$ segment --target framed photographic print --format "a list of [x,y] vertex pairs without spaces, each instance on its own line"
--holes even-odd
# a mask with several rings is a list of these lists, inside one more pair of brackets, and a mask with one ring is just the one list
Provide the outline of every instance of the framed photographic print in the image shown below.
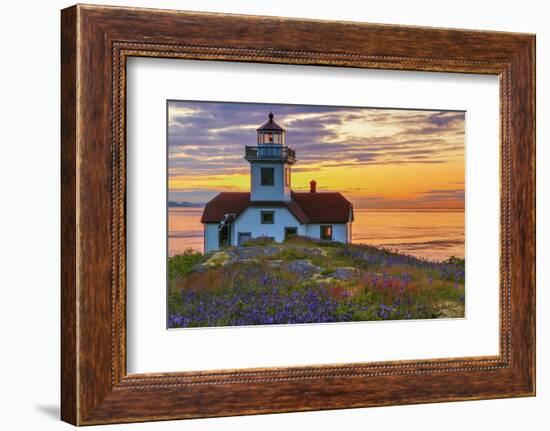
[[[464,186],[465,112],[374,109],[343,107],[176,101],[168,101],[168,251],[168,328],[418,319],[465,317],[464,262]],[[389,246],[401,251],[392,253]]]
[[80,425],[526,396],[535,394],[535,248],[534,35],[79,5],[62,11],[62,420]]

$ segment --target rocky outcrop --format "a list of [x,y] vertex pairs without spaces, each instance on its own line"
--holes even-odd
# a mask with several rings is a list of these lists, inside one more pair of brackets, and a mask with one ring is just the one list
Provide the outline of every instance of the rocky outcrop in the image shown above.
[[330,274],[331,278],[338,280],[348,280],[353,279],[360,275],[361,271],[356,268],[352,267],[339,267],[334,270],[334,272]]
[[320,273],[322,269],[319,267],[312,264],[310,260],[304,259],[297,259],[289,262],[285,267],[286,270],[296,275],[301,280],[309,278],[315,274]]
[[356,278],[361,274],[361,270],[351,267],[338,267],[329,272],[325,269],[312,263],[310,258],[322,257],[326,256],[326,251],[319,247],[292,247],[285,249],[280,246],[271,245],[267,246],[233,247],[214,252],[203,262],[196,267],[195,271],[200,272],[233,264],[252,264],[265,262],[270,269],[283,270],[293,274],[299,280],[313,279],[323,284],[338,281],[348,281]]

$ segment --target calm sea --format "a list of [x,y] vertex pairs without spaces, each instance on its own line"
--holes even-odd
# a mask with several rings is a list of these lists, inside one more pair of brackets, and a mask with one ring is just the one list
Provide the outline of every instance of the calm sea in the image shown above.
[[[352,233],[354,243],[362,243],[381,246],[404,253],[433,260],[443,260],[451,256],[464,257],[464,218],[465,214],[463,210],[386,210],[354,209],[355,219]],[[203,232],[200,220],[203,208],[169,208],[169,253],[172,255],[187,248],[192,248],[203,251]]]

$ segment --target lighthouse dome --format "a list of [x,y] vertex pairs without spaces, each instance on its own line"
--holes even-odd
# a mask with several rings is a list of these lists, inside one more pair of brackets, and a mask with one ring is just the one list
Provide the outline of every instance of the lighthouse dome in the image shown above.
[[274,115],[271,111],[268,116],[269,120],[259,128],[257,130],[258,132],[263,131],[269,131],[284,132],[284,129],[277,124],[273,119]]
[[274,115],[271,111],[268,116],[269,120],[259,128],[257,130],[257,141],[259,145],[284,145],[285,139],[285,130],[280,126],[273,120]]

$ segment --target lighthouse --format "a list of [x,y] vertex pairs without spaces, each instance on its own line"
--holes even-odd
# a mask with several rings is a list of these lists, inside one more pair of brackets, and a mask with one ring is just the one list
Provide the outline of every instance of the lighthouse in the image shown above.
[[257,129],[257,146],[245,146],[245,158],[250,164],[250,201],[291,201],[291,167],[296,162],[295,151],[291,148],[286,146],[285,141],[286,131],[274,121],[274,114],[270,112],[266,123]]
[[309,191],[296,192],[292,190],[292,167],[297,162],[295,150],[286,145],[286,131],[274,121],[274,114],[270,112],[266,123],[257,129],[256,145],[245,145],[244,158],[250,165],[250,191],[222,191],[206,204],[201,219],[204,229],[204,251],[208,252],[225,247],[240,246],[255,238],[269,238],[277,242],[282,242],[293,236],[305,236],[321,240],[347,243],[351,242],[352,223],[354,219],[353,206],[340,192],[318,192],[316,180],[310,180]]

